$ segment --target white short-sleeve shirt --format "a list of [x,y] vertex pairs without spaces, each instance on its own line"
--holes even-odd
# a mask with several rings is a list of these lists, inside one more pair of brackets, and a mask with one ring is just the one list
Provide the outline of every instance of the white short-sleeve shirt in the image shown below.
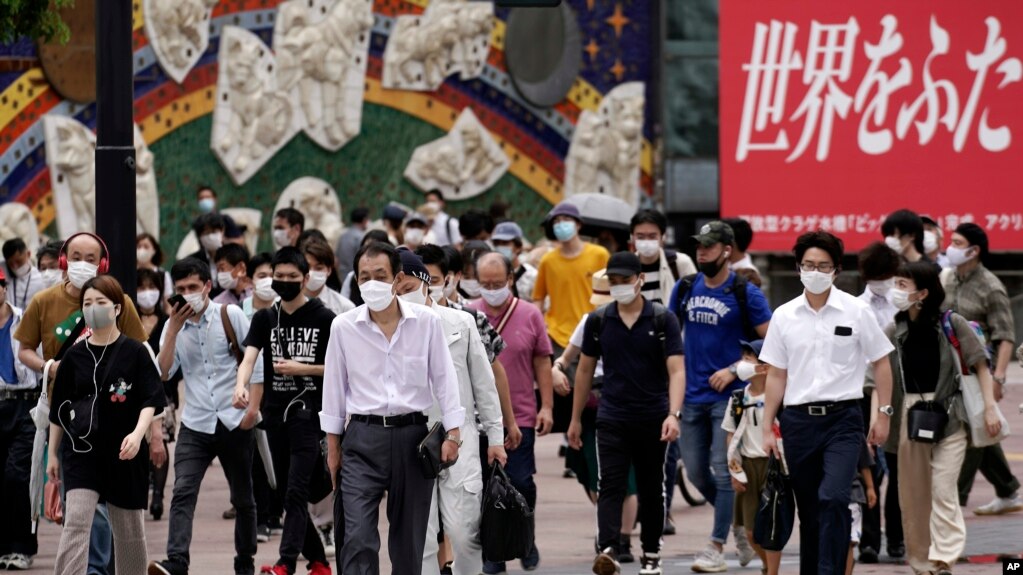
[[787,383],[783,401],[785,405],[797,405],[815,402],[839,401],[862,398],[866,366],[887,356],[894,348],[879,326],[869,305],[847,293],[832,287],[825,305],[817,312],[811,308],[804,294],[781,306],[773,315],[760,357],[763,362],[788,371]]

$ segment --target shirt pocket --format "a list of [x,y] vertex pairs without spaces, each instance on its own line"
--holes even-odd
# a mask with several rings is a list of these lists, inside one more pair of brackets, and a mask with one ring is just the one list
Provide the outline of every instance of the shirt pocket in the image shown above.
[[403,359],[404,367],[404,377],[403,386],[414,388],[425,388],[427,385],[427,366],[428,364],[426,356],[408,356]]
[[829,336],[832,340],[831,355],[831,362],[838,365],[846,365],[851,363],[856,356],[859,348],[859,333],[855,331],[847,335],[841,335],[833,333]]

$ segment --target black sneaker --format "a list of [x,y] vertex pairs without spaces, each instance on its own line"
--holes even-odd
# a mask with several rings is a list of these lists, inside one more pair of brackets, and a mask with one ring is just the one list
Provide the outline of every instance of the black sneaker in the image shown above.
[[232,507],[222,513],[222,518],[225,520],[234,520],[237,516],[237,512],[234,506]]
[[893,546],[888,546],[887,551],[888,556],[893,559],[902,559],[905,555],[905,548],[904,544],[900,544]]
[[662,575],[663,571],[660,565],[660,559],[658,554],[646,554],[645,552],[640,561],[641,565],[639,575]]
[[631,537],[628,535],[620,534],[620,538],[619,551],[617,559],[620,564],[626,564],[635,562],[635,557],[631,552]]
[[258,543],[264,543],[269,542],[272,534],[270,528],[266,525],[258,525],[256,529],[256,539]]
[[188,575],[188,568],[175,561],[169,560],[155,561],[151,561],[148,566],[147,573],[149,575]]
[[599,554],[595,558],[592,569],[593,573],[597,575],[620,575],[621,571],[621,567],[617,557],[617,553],[610,547],[605,549]]
[[666,516],[664,522],[662,533],[665,536],[676,535],[676,528],[672,520],[669,516]]
[[858,563],[869,564],[874,564],[878,563],[879,559],[878,554],[872,547],[864,547],[860,552],[858,558]]

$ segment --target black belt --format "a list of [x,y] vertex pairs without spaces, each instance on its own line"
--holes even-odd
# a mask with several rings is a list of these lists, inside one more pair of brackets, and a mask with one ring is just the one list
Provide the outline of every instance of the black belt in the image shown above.
[[38,400],[42,392],[38,390],[2,390],[0,393],[0,400]]
[[842,411],[847,408],[859,405],[859,400],[852,399],[834,402],[815,402],[789,406],[785,406],[785,409],[794,409],[815,416],[824,416]]
[[381,425],[387,428],[396,427],[402,427],[411,425],[424,424],[428,422],[427,416],[420,412],[415,412],[406,414],[389,416],[368,415],[356,414],[352,415],[350,420],[375,425]]

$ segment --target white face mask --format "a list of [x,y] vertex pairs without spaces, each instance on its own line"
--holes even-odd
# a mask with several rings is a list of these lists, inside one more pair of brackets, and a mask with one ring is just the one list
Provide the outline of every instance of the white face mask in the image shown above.
[[894,278],[890,278],[887,280],[880,281],[876,280],[867,281],[867,287],[872,294],[883,297],[888,295],[888,294],[894,286]]
[[442,286],[430,286],[429,291],[429,296],[435,303],[439,303],[441,301],[446,298],[445,291],[445,286],[441,285]]
[[496,290],[482,289],[480,293],[486,303],[493,307],[499,307],[506,303],[511,295],[510,287],[504,286],[501,288]]
[[418,246],[422,243],[425,236],[425,230],[418,228],[408,228],[404,235],[405,243],[414,246]]
[[638,294],[637,286],[640,284],[638,283],[630,284],[614,285],[610,287],[610,294],[613,299],[620,304],[627,305],[633,302],[636,298]]
[[275,229],[273,232],[273,240],[276,247],[279,248],[290,245],[290,241],[288,231],[285,229]]
[[138,248],[136,251],[137,263],[149,265],[155,252],[153,250],[144,248]]
[[392,284],[387,283],[375,280],[369,280],[359,286],[361,295],[364,301],[370,310],[379,312],[387,308],[393,300],[394,296]]
[[896,236],[887,236],[885,239],[885,244],[891,249],[895,251],[900,254],[902,254],[904,250],[901,240]]
[[18,278],[22,278],[26,276],[30,273],[32,267],[30,261],[26,261],[23,265],[16,269],[11,271],[13,275]]
[[929,254],[939,250],[939,241],[936,233],[928,230],[924,232],[923,241],[925,253]]
[[471,298],[479,298],[481,293],[481,289],[478,281],[474,279],[462,279],[459,284],[462,290]]
[[946,255],[951,265],[956,266],[962,265],[974,259],[975,255],[968,253],[972,247],[962,248],[950,245],[946,251]]
[[197,314],[201,312],[205,305],[206,296],[202,291],[197,293],[185,294],[183,297],[188,305],[192,308],[193,312]]
[[513,248],[511,246],[504,245],[500,246],[496,246],[495,251],[512,261],[514,260],[515,256]]
[[407,302],[422,305],[427,305],[427,295],[422,289],[418,289],[411,292],[401,295],[400,298]]
[[57,269],[48,269],[41,272],[43,284],[48,287],[55,285],[60,282],[63,276],[61,270]]
[[826,274],[815,270],[810,272],[800,271],[800,277],[801,281],[807,291],[812,294],[819,295],[824,293],[832,287],[834,275],[830,273]]
[[200,237],[200,242],[203,248],[208,252],[214,252],[223,245],[223,234],[220,232],[215,232],[207,234]]
[[261,278],[254,281],[254,295],[264,301],[274,301],[277,296],[272,287],[272,278],[267,277],[265,278]]
[[306,286],[307,291],[318,292],[325,284],[328,276],[327,272],[317,271],[310,271],[308,275],[308,280]]
[[87,281],[97,276],[98,266],[84,261],[79,261],[75,262],[69,262],[67,271],[69,280],[76,289],[81,289]]
[[137,293],[137,300],[140,307],[144,309],[151,309],[156,307],[160,297],[160,292],[155,289],[149,289],[147,290],[139,290]]
[[917,292],[910,292],[898,289],[894,289],[891,293],[891,300],[893,305],[900,311],[905,311],[912,307],[916,302],[910,300],[910,297]]
[[756,375],[757,366],[751,362],[745,361],[740,361],[736,366],[736,375],[740,380],[748,382]]
[[225,272],[217,272],[217,280],[218,284],[222,289],[229,290],[233,289],[237,286],[238,280],[234,277],[232,272],[229,271]]
[[637,252],[641,257],[649,258],[658,254],[660,250],[660,243],[656,240],[636,240],[635,244]]

